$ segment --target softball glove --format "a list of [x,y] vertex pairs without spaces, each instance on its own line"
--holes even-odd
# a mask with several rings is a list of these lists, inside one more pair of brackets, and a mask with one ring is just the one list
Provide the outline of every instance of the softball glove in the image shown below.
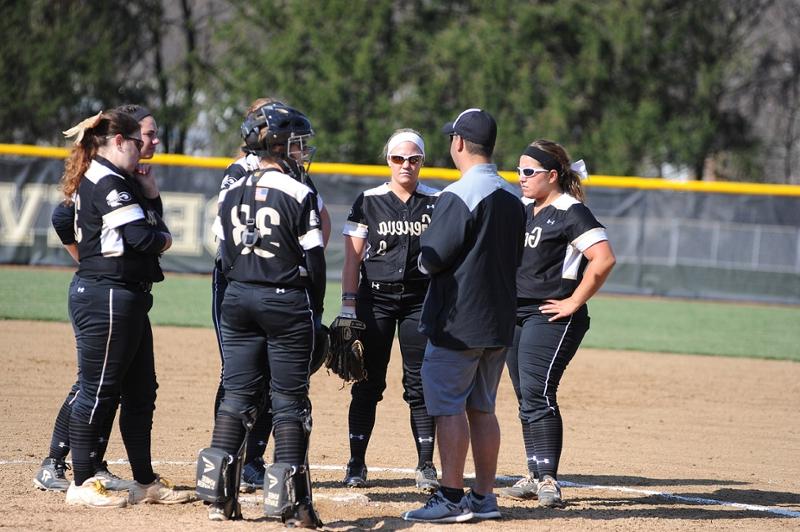
[[358,382],[367,378],[364,361],[364,348],[361,338],[366,326],[363,322],[354,318],[339,316],[332,323],[330,327],[330,346],[325,363],[326,368],[347,382]]

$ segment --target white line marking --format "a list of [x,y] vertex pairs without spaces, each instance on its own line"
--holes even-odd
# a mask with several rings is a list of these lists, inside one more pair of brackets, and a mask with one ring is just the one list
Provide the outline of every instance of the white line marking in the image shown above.
[[[800,511],[792,510],[770,506],[756,505],[732,502],[700,497],[690,497],[652,490],[646,490],[626,487],[584,484],[565,481],[559,481],[562,486],[582,489],[603,490],[659,497],[693,504],[714,505],[729,507],[751,511],[764,512],[794,518],[800,518]],[[413,474],[415,469],[409,468],[369,467],[370,471],[394,473]],[[0,465],[39,465],[40,461],[32,460],[0,460]],[[196,465],[196,461],[174,461],[163,460],[159,461],[152,461],[152,465]],[[310,469],[332,471],[344,471],[345,467],[341,465],[312,465]],[[516,476],[497,475],[497,480],[508,482],[517,480],[522,477]],[[111,465],[128,465],[128,460],[108,460]],[[474,478],[474,473],[467,473],[464,478]],[[334,497],[328,497],[332,500],[340,500]]]

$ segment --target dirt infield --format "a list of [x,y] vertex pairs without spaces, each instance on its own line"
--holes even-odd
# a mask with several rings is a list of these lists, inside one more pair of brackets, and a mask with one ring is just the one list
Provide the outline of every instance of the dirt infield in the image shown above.
[[[800,363],[591,350],[579,351],[564,379],[560,396],[565,419],[565,449],[560,473],[568,506],[560,510],[543,510],[531,503],[500,499],[503,521],[450,526],[457,529],[518,530],[766,530],[800,530]],[[210,524],[201,502],[173,507],[147,505],[114,510],[95,510],[65,506],[62,494],[37,491],[30,481],[47,449],[55,415],[75,375],[74,339],[69,324],[0,320],[1,407],[0,438],[0,528],[19,530],[230,530],[281,529],[280,523],[263,518],[255,496],[244,496],[245,522]],[[349,490],[339,486],[347,456],[346,411],[350,394],[335,377],[320,372],[311,380],[315,423],[311,451],[316,500],[322,518],[329,530],[433,528],[400,520],[398,515],[421,504],[426,498],[414,489],[410,471],[415,465],[415,454],[400,386],[398,356],[394,357],[390,370],[391,382],[378,411],[378,423],[368,452],[371,486],[361,490]],[[213,400],[220,364],[211,329],[156,328],[155,335],[160,388],[154,425],[153,454],[157,470],[180,486],[193,487],[196,452],[210,442]],[[498,471],[500,485],[508,485],[523,472],[524,455],[510,380],[503,378],[498,407],[503,438]],[[106,457],[112,462],[126,458],[116,427]],[[112,466],[112,470],[129,478],[131,472],[125,462]]]

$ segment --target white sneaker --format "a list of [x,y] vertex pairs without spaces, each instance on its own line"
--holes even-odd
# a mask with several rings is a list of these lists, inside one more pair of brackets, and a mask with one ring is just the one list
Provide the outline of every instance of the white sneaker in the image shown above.
[[148,503],[159,504],[177,504],[189,502],[194,500],[194,494],[187,490],[180,491],[175,489],[169,481],[159,476],[157,476],[153,482],[147,485],[134,481],[129,488],[129,495],[128,500],[130,504]]
[[82,485],[78,486],[72,481],[66,492],[66,503],[70,505],[80,505],[99,508],[118,508],[125,507],[128,499],[110,494],[103,485],[100,479],[96,477],[91,477],[85,481]]

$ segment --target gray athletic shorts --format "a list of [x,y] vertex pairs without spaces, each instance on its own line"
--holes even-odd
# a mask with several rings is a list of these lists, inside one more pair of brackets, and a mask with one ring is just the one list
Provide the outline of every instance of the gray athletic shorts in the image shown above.
[[470,409],[488,413],[494,413],[498,386],[504,368],[506,348],[480,348],[465,350],[455,350],[433,345],[429,340],[427,344],[421,371],[423,389],[426,407],[429,415],[436,416],[458,415]]

